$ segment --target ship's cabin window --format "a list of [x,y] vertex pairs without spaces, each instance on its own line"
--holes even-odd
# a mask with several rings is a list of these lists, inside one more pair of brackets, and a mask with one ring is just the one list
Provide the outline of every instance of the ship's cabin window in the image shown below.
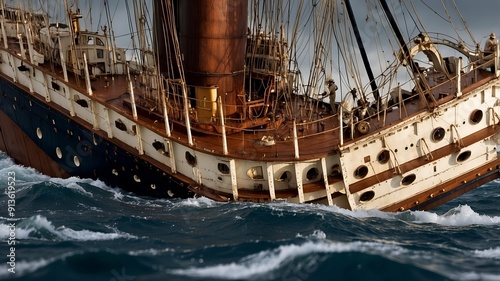
[[218,166],[217,166],[220,173],[225,174],[230,174],[230,169],[228,165],[224,163],[218,163]]
[[377,155],[377,159],[380,164],[384,164],[388,162],[390,158],[390,154],[389,150],[383,150]]
[[411,184],[416,180],[416,176],[415,174],[412,174],[408,175],[402,178],[401,183],[401,185],[406,186]]
[[441,128],[443,127],[439,127],[435,129],[434,129],[431,136],[432,140],[436,142],[442,140],[445,136],[445,129]]
[[368,173],[368,167],[364,165],[360,165],[354,172],[354,177],[360,179],[365,177]]
[[103,41],[100,37],[88,36],[87,39],[87,45],[91,45],[104,46],[104,42]]
[[197,165],[197,161],[196,156],[192,155],[190,152],[186,151],[185,155],[186,161],[187,161],[189,165],[193,166],[193,167]]
[[252,179],[263,179],[263,173],[262,166],[255,166],[248,169],[247,174],[248,177]]
[[80,165],[80,161],[78,157],[78,156],[75,155],[73,158],[74,163],[76,167],[79,167]]
[[469,150],[465,151],[464,151],[459,154],[458,155],[456,158],[456,162],[460,163],[465,161],[469,159],[471,155],[471,151]]
[[290,181],[292,177],[292,173],[290,171],[287,171],[283,172],[277,180],[277,181],[284,182],[288,182]]
[[333,177],[342,178],[342,174],[341,172],[340,165],[338,164],[334,164],[331,169],[331,174],[329,174]]
[[477,124],[481,121],[483,117],[483,111],[478,109],[473,111],[472,112],[470,115],[470,122],[475,125],[476,124]]
[[360,202],[367,202],[373,199],[375,195],[375,192],[371,190],[366,192],[362,193],[359,199]]
[[318,169],[314,167],[314,168],[309,169],[307,172],[306,176],[307,180],[312,181],[312,180],[316,180],[317,179],[319,175],[319,171]]

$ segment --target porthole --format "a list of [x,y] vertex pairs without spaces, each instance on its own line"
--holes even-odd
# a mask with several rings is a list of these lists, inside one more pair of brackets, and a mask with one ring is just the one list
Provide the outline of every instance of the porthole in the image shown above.
[[406,186],[412,184],[416,179],[416,175],[414,174],[410,174],[402,178],[401,183],[401,185]]
[[359,201],[363,203],[363,202],[367,202],[373,199],[375,195],[375,192],[371,190],[369,191],[365,191],[367,192],[362,193],[359,199]]
[[390,159],[390,154],[389,150],[383,150],[377,155],[377,159],[380,164],[384,164],[388,162]]
[[445,129],[441,128],[443,127],[438,127],[432,131],[432,133],[431,137],[433,141],[438,142],[436,141],[441,141],[445,136]]
[[456,162],[459,163],[463,162],[469,159],[471,155],[471,151],[469,150],[465,151],[464,151],[458,154],[456,158]]
[[218,167],[219,172],[223,174],[230,174],[230,170],[229,166],[223,163],[218,163],[217,167]]
[[483,114],[482,110],[477,109],[477,110],[472,111],[470,115],[470,122],[473,124],[477,124],[481,121],[483,117]]
[[37,137],[40,139],[42,139],[43,135],[41,129],[38,127],[36,130]]
[[334,164],[331,169],[331,176],[334,177],[342,177],[341,168],[340,170],[340,165],[338,164]]
[[138,175],[134,175],[133,178],[135,182],[141,182],[141,180],[139,176]]
[[174,193],[170,190],[168,190],[167,193],[169,197],[173,197],[174,195]]
[[76,167],[79,167],[80,165],[80,161],[78,157],[78,156],[75,155],[73,158],[73,161]]
[[360,179],[365,177],[368,173],[368,167],[364,165],[360,165],[354,172],[354,177]]
[[112,174],[116,176],[118,176],[119,173],[118,172],[116,169],[112,169]]
[[317,179],[319,175],[319,171],[318,169],[314,167],[314,168],[309,169],[307,172],[306,177],[308,181],[316,180]]
[[58,147],[56,147],[56,156],[60,159],[62,159],[62,152],[60,148]]
[[292,177],[292,173],[290,171],[287,171],[283,172],[280,176],[277,181],[281,181],[288,182],[290,181]]
[[248,169],[247,174],[248,177],[252,179],[263,179],[263,175],[262,168],[261,166],[255,166]]
[[156,185],[154,184],[152,184],[150,185],[151,189],[155,190],[156,189]]
[[197,160],[195,156],[190,153],[191,152],[186,151],[185,155],[186,161],[187,161],[189,165],[193,166],[193,167],[197,165]]
[[127,131],[127,128],[125,124],[120,119],[116,119],[118,120],[115,120],[115,127],[122,131]]

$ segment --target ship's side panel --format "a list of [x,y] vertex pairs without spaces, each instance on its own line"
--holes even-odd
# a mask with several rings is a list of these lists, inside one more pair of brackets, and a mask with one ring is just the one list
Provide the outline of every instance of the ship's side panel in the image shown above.
[[[495,126],[498,126],[500,109],[495,93],[495,84],[489,84],[467,96],[437,108],[431,116],[417,116],[409,118],[400,124],[371,137],[367,137],[345,147],[342,153],[344,178],[351,201],[354,209],[384,208],[410,198],[416,198],[424,192],[434,190],[426,200],[464,184],[469,180],[482,176],[483,172],[474,177],[474,169],[482,167],[488,170],[496,169],[497,155],[497,144],[492,138],[496,133]],[[454,184],[455,179],[462,175],[468,175],[467,180],[460,184]],[[415,199],[409,207],[417,206],[423,201]],[[406,203],[402,209],[409,208]]]
[[192,196],[187,187],[188,178],[185,182],[166,173],[168,167],[153,166],[154,158],[147,161],[134,155],[133,151],[127,151],[124,144],[115,139],[111,141],[106,138],[105,132],[92,130],[91,126],[87,127],[77,123],[66,115],[59,112],[2,78],[0,82],[0,110],[1,148],[14,158],[18,163],[32,167],[52,177],[67,177],[71,175],[77,175],[88,178],[99,178],[111,186],[117,186],[139,194],[165,198],[176,196],[181,197]]

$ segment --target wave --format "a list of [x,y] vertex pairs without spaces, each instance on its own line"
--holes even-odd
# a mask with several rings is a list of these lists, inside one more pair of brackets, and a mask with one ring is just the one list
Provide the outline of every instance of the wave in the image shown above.
[[385,220],[401,220],[412,223],[432,223],[447,226],[489,225],[493,225],[500,224],[500,216],[496,216],[482,215],[476,212],[468,205],[461,205],[453,208],[444,214],[440,214],[429,211],[409,211],[394,213],[389,213],[374,209],[370,210],[349,210],[340,208],[336,206],[330,206],[310,204],[305,204],[283,203],[270,203],[264,207],[273,211],[299,213],[315,214],[323,218],[326,213],[334,213],[353,218],[360,219],[378,218]]
[[245,279],[269,273],[282,267],[296,258],[306,256],[312,254],[351,252],[363,252],[368,253],[372,252],[385,253],[389,253],[393,255],[402,254],[408,251],[400,246],[375,242],[355,242],[345,243],[322,241],[308,241],[302,244],[296,244],[284,245],[272,250],[266,250],[244,257],[238,262],[234,262],[204,267],[193,267],[185,269],[180,269],[168,270],[173,274],[193,277],[204,278],[237,279]]
[[[50,264],[60,259],[62,259],[70,255],[66,254],[60,257],[44,258],[30,261],[16,261],[15,272],[16,276],[21,276],[29,274],[49,265]],[[6,270],[1,270],[0,273],[0,278],[7,277],[10,273]]]
[[491,259],[499,259],[500,261],[500,247],[495,247],[497,248],[493,248],[481,250],[477,250],[473,251],[473,255],[477,257]]
[[149,256],[155,256],[170,252],[174,252],[174,250],[169,248],[160,249],[148,248],[150,249],[137,250],[129,251],[128,254],[134,256],[144,256],[142,255]]
[[474,211],[470,206],[466,205],[461,205],[454,208],[442,215],[426,211],[413,211],[412,214],[415,218],[413,222],[418,223],[433,223],[448,226],[458,226],[481,225],[493,225],[500,224],[500,216],[495,216],[481,215]]
[[[45,216],[37,215],[32,217],[25,219],[20,222],[16,223],[16,239],[35,239],[33,238],[43,239],[69,241],[90,241],[123,239],[136,239],[136,236],[113,229],[113,232],[108,233],[86,230],[76,230],[63,226],[55,227]],[[4,239],[8,238],[8,225],[2,223],[1,226],[0,239]]]

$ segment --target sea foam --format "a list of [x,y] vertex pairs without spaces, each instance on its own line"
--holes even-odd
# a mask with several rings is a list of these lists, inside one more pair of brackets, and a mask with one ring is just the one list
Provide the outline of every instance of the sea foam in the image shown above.
[[419,223],[433,223],[448,226],[457,226],[480,225],[493,225],[500,224],[500,217],[496,216],[481,215],[474,211],[470,206],[466,205],[461,205],[454,208],[442,215],[439,215],[435,213],[424,211],[414,211],[413,214],[415,218],[414,222]]
[[[40,233],[47,232],[53,235],[58,239],[65,241],[87,241],[108,240],[112,240],[121,238],[128,239],[133,239],[137,238],[136,236],[113,229],[114,232],[108,233],[92,231],[83,229],[84,230],[76,230],[63,226],[55,227],[45,216],[37,215],[32,217],[25,219],[20,222],[16,223],[16,239],[32,239],[36,237],[35,233],[39,234]],[[8,237],[7,225],[2,224],[2,228],[0,231],[0,238],[4,239]]]

